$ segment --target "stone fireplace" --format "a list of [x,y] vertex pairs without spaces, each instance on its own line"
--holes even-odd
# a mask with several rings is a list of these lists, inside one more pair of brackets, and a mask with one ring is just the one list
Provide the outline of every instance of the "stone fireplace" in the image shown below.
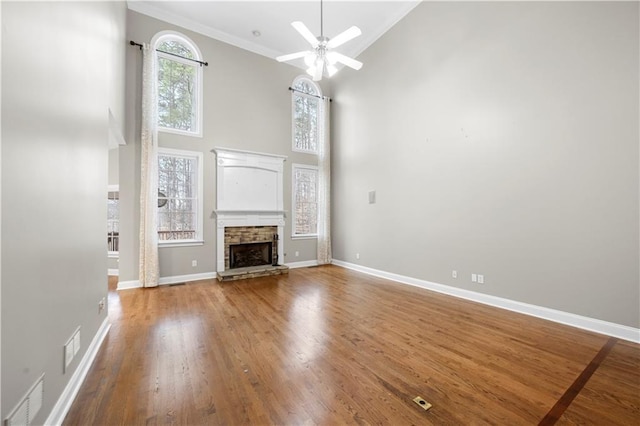
[[225,261],[225,270],[246,267],[278,264],[278,257],[277,244],[278,238],[276,226],[244,226],[242,227],[227,227],[224,229]]
[[222,148],[215,148],[217,171],[217,184],[216,207],[217,231],[216,256],[217,274],[220,281],[249,278],[257,276],[281,274],[288,272],[288,268],[279,263],[282,259],[285,218],[283,208],[283,170],[286,157],[282,156]]

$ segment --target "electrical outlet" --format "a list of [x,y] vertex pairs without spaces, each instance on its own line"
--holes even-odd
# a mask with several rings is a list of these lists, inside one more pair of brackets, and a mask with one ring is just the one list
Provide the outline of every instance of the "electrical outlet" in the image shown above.
[[419,396],[418,396],[412,400],[426,411],[430,409],[432,406],[432,404],[431,404]]
[[295,251],[295,257],[299,257],[299,251]]
[[192,260],[192,267],[197,267],[197,260]]
[[471,281],[473,282],[477,282],[477,274],[471,274]]
[[356,259],[360,259],[360,254],[358,253],[356,253]]
[[479,274],[478,276],[477,274],[477,282],[480,284],[484,284],[484,276]]
[[100,313],[104,310],[106,303],[106,299],[104,297],[99,301],[98,306],[98,313]]
[[452,272],[452,278],[455,278],[453,279],[457,278],[457,272],[458,271],[454,270]]

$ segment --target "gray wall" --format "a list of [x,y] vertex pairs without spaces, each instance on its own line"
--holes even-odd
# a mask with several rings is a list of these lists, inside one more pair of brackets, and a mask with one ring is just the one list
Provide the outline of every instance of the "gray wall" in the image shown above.
[[[427,2],[420,5],[359,57],[365,64],[361,71],[339,73],[333,83],[333,238],[334,258],[381,270],[631,326],[640,327],[639,256],[638,3],[516,2]],[[471,283],[471,273],[485,274],[485,285]],[[368,204],[367,191],[377,190],[377,204]],[[458,270],[458,279],[452,279],[452,270]]]
[[[69,2],[21,3],[2,2],[2,303],[1,308],[2,364],[1,368],[2,420],[6,417],[40,375],[45,372],[45,392],[43,406],[33,424],[43,424],[106,316],[106,311],[98,315],[98,301],[107,294],[105,230],[106,216],[105,200],[108,156],[108,111],[109,107],[118,121],[124,123],[124,62],[126,9],[122,2]],[[63,375],[63,345],[79,325],[81,327],[82,347],[67,373]]]
[[114,148],[109,150],[108,159],[108,185],[119,185],[119,148]]
[[[164,277],[215,272],[215,219],[212,214],[215,208],[215,156],[209,151],[215,146],[286,155],[284,191],[285,210],[291,211],[291,163],[317,164],[316,156],[291,152],[291,96],[287,88],[302,71],[289,65],[252,53],[129,10],[127,26],[128,38],[140,43],[149,42],[156,33],[165,30],[173,30],[184,34],[196,43],[209,65],[204,68],[204,126],[202,139],[160,132],[159,146],[204,152],[204,245],[195,247],[159,248],[160,276]],[[140,109],[142,54],[137,48],[130,48],[127,53],[127,127],[125,137],[129,144],[119,149],[121,212],[120,281],[138,280],[138,254],[140,155]],[[316,259],[315,249],[316,240],[291,240],[290,221],[287,221],[284,244],[286,256],[285,263]],[[198,267],[191,267],[192,260],[197,260]],[[300,252],[299,257],[294,257],[295,250]]]

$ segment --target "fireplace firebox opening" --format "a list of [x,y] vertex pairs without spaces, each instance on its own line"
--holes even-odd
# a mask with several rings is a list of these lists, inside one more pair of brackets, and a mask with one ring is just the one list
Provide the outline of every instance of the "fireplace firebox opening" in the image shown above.
[[273,242],[250,242],[252,243],[234,244],[229,244],[229,268],[231,269],[255,266],[270,265],[273,263]]

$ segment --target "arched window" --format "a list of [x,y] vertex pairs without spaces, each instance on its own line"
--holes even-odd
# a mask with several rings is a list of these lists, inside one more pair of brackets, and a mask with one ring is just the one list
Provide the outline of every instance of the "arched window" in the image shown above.
[[323,119],[320,106],[322,94],[318,85],[306,77],[300,76],[295,79],[292,86],[292,101],[293,143],[292,147],[293,151],[303,152],[317,154],[318,150],[319,131],[323,123]]
[[158,109],[158,130],[197,136],[202,136],[202,65],[189,59],[201,61],[203,57],[196,45],[187,37],[179,33],[171,31],[163,31],[155,35],[151,43],[157,53],[158,78],[157,83]]

